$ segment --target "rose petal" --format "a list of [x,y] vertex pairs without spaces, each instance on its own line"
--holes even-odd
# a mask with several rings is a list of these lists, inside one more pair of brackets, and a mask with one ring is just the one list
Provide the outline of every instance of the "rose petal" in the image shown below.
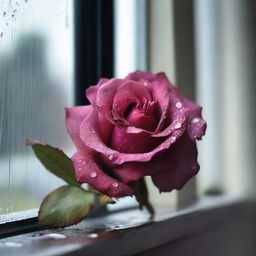
[[[94,110],[89,113],[87,118],[83,121],[81,125],[80,134],[81,138],[87,146],[102,154],[106,159],[110,159],[108,164],[113,166],[125,163],[126,162],[130,162],[134,161],[139,162],[145,162],[149,161],[158,153],[164,150],[169,148],[172,143],[174,143],[173,137],[169,137],[157,147],[153,150],[147,153],[143,153],[131,154],[121,153],[106,146],[103,142],[100,136],[100,125],[104,126],[104,123],[99,123],[97,112]],[[177,135],[176,140],[182,135],[181,131],[176,134]]]
[[108,81],[100,86],[97,91],[96,101],[96,105],[93,107],[98,110],[104,115],[108,118],[111,119],[110,113],[111,113],[114,97],[115,96],[118,89],[123,82],[123,80],[121,79],[112,79]]
[[90,86],[86,91],[86,96],[89,100],[91,104],[95,107],[96,107],[96,100],[97,94],[99,87],[103,85],[104,84],[110,80],[106,78],[101,78],[96,86]]
[[146,133],[132,134],[127,133],[127,128],[125,127],[114,127],[113,131],[112,136],[110,147],[115,150],[119,152],[126,153],[144,153],[152,151],[157,145],[161,144],[162,140],[161,138],[154,138],[150,136]]
[[78,106],[80,107],[66,108],[65,107],[66,115],[66,124],[67,130],[70,135],[72,139],[72,140],[78,149],[83,148],[84,146],[84,142],[81,140],[80,135],[80,125],[84,118],[85,119],[86,118],[88,114],[92,109],[92,107],[90,106]]
[[184,97],[183,101],[185,106],[189,108],[190,108],[191,113],[190,115],[188,127],[188,133],[191,139],[200,139],[205,133],[207,126],[207,125],[203,118],[202,117],[201,113],[202,111],[202,107],[194,103],[188,99]]
[[113,171],[115,174],[122,182],[127,183],[137,181],[141,178],[148,175],[152,175],[160,172],[173,169],[175,164],[170,154],[170,149],[154,157],[151,161],[144,163],[135,162],[125,163],[119,166],[113,167]]
[[129,114],[127,118],[127,121],[132,125],[135,127],[141,128],[145,130],[146,131],[152,131],[155,129],[157,122],[156,118],[154,114],[154,113],[147,112],[145,113],[142,109],[134,108],[133,108],[131,112]]
[[142,105],[147,102],[151,101],[151,97],[148,90],[143,86],[140,83],[132,81],[124,81],[124,82],[118,89],[116,94],[114,98],[113,107],[113,109],[119,110],[124,113],[131,102],[138,103]]
[[138,70],[136,71],[131,73],[127,75],[124,79],[125,80],[129,80],[140,81],[145,80],[149,82],[154,81],[156,80],[156,76],[162,73],[154,74]]
[[164,124],[168,109],[169,109],[170,101],[170,95],[169,90],[170,92],[170,87],[172,87],[171,83],[168,80],[164,73],[158,73],[157,75],[156,73],[155,81],[152,81],[152,96],[154,101],[158,103],[159,108],[158,115],[160,117],[158,125],[155,132],[159,132],[162,128]]
[[171,169],[155,174],[157,175],[152,175],[152,179],[154,184],[158,187],[160,191],[165,192],[169,192],[174,189],[181,189],[187,181],[199,171],[199,166],[197,162],[197,150],[195,141],[190,138],[187,134],[184,134],[176,144],[172,148],[170,152],[170,156],[172,159],[174,168],[169,168]]
[[177,136],[177,133],[182,133],[186,130],[188,121],[190,114],[190,110],[188,109],[183,108],[182,111],[178,111],[169,114],[172,116],[167,119],[173,120],[170,124],[169,126],[168,126],[162,131],[158,133],[151,135],[153,137],[158,137],[173,136]]
[[77,178],[79,182],[89,183],[93,188],[101,192],[106,194],[111,197],[118,197],[129,196],[133,194],[133,191],[131,187],[109,176],[100,168],[99,163],[99,159],[96,158],[95,154],[92,153],[92,151],[87,150],[85,151],[80,151],[76,153],[72,156],[72,160],[75,168],[75,173]]

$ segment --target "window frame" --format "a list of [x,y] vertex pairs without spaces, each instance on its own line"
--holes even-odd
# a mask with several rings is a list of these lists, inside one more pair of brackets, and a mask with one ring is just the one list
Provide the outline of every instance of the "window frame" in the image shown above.
[[74,71],[75,79],[75,105],[86,105],[90,103],[85,96],[85,90],[92,85],[96,85],[99,79],[103,77],[108,78],[112,78],[114,73],[114,31],[113,27],[114,19],[114,11],[113,0],[76,0],[74,3],[74,10],[75,16],[74,20],[75,24],[75,73]]

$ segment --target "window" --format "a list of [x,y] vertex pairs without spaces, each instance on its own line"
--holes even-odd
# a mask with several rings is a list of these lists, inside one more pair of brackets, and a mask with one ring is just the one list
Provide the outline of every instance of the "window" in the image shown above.
[[[124,76],[129,72],[139,69],[155,72],[165,71],[171,80],[189,97],[195,100],[204,107],[203,114],[209,125],[206,136],[199,145],[201,170],[198,176],[187,184],[182,191],[159,195],[156,189],[150,188],[150,197],[157,207],[165,205],[165,211],[173,211],[176,206],[183,206],[196,201],[196,197],[203,198],[205,194],[248,195],[249,193],[255,195],[255,156],[256,148],[254,130],[256,118],[254,114],[255,104],[255,29],[256,21],[254,13],[255,5],[254,1],[232,0],[66,0],[1,1],[0,27],[0,223],[8,221],[16,211],[19,219],[25,217],[19,211],[38,207],[41,200],[48,192],[60,185],[61,181],[44,170],[25,143],[26,138],[35,138],[60,147],[70,155],[74,152],[74,147],[65,131],[63,107],[87,103],[84,97],[84,91],[88,85],[95,84],[100,77]],[[208,202],[203,200],[186,209],[172,213],[170,219],[153,223],[125,232],[121,240],[119,236],[99,248],[103,251],[115,250],[116,255],[121,254],[148,255],[146,250],[154,248],[149,255],[159,255],[159,246],[168,255],[172,252],[183,255],[192,250],[199,255],[205,255],[210,252],[214,255],[230,255],[255,254],[254,231],[254,215],[255,202],[240,200],[233,202],[222,197],[211,198]],[[13,238],[21,244],[11,244],[15,249],[33,252],[43,249],[53,254],[59,250],[71,255],[73,250],[96,252],[100,246],[89,247],[85,229],[94,225],[93,221],[80,224],[75,231],[70,228],[55,232],[64,232],[68,239],[64,243],[52,241],[52,247],[47,247],[38,240],[36,247],[31,240],[40,236],[40,232]],[[16,222],[2,225],[3,229],[8,226],[7,232],[1,230],[0,237],[32,230],[35,224],[32,220],[21,221],[18,232]],[[120,228],[126,228],[127,219],[136,222],[135,212],[119,213]],[[103,230],[114,223],[111,220],[112,214],[99,219]],[[125,206],[134,202],[129,198],[122,201]],[[2,242],[4,254],[10,249]],[[146,235],[149,242],[144,244]],[[139,216],[138,221],[143,220],[143,216]],[[121,232],[112,232],[113,236]],[[116,207],[123,207],[119,202]],[[239,230],[234,223],[239,223]],[[112,246],[113,241],[119,246]],[[116,210],[115,206],[109,210]],[[195,246],[199,242],[202,246]]]
[[73,105],[74,86],[73,75],[74,66],[73,37],[74,30],[73,21],[73,2],[62,0],[58,1],[44,0],[28,1],[1,1],[0,30],[0,113],[0,169],[1,173],[0,186],[0,214],[4,219],[3,214],[38,207],[41,200],[48,192],[60,185],[61,181],[47,172],[35,158],[30,148],[25,146],[25,140],[29,138],[40,140],[60,147],[68,152],[72,152],[72,145],[66,134],[64,123],[64,106]]
[[[3,222],[9,213],[38,207],[41,200],[48,192],[60,185],[61,181],[47,172],[35,158],[30,148],[25,146],[25,140],[29,138],[41,140],[64,149],[70,156],[75,149],[65,131],[64,118],[64,106],[87,104],[84,94],[86,87],[96,83],[100,77],[121,77],[137,68],[154,72],[165,71],[169,77],[189,98],[196,98],[204,107],[204,115],[209,125],[207,134],[200,146],[201,173],[180,192],[161,196],[163,204],[176,205],[186,201],[192,202],[195,198],[198,186],[200,196],[206,192],[218,192],[225,191],[240,194],[253,191],[254,163],[253,153],[255,148],[252,129],[248,129],[246,134],[242,132],[244,123],[248,127],[253,127],[254,119],[247,116],[253,117],[253,90],[251,84],[253,77],[251,69],[253,61],[250,57],[253,40],[245,40],[248,36],[245,29],[243,40],[238,35],[240,30],[250,24],[251,20],[241,21],[250,8],[248,3],[238,3],[196,0],[192,1],[146,0],[110,0],[86,1],[60,0],[56,1],[44,0],[28,1],[4,1],[0,21],[0,169],[1,173],[0,188],[0,215]],[[246,165],[246,175],[240,175],[240,169]],[[154,201],[155,196],[152,188],[151,196]],[[241,109],[233,102],[240,102]],[[238,26],[232,25],[235,19]],[[234,143],[239,136],[240,142]],[[241,90],[240,83],[245,85]],[[238,60],[243,59],[243,65]],[[235,169],[236,176],[232,174]]]

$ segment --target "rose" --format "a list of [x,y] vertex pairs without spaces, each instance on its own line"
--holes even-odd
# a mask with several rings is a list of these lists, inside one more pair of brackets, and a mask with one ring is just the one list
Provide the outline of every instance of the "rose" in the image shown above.
[[91,105],[71,108],[66,108],[66,123],[68,131],[77,149],[72,159],[78,181],[88,183],[94,188],[112,197],[119,197],[133,194],[132,184],[145,176],[149,175],[159,190],[165,192],[180,188],[194,175],[198,172],[196,139],[200,139],[205,132],[206,123],[201,116],[201,107],[192,102],[180,94],[179,90],[170,83],[164,73],[153,74],[140,71],[129,74],[125,79],[101,79],[98,84],[87,89],[86,93]]

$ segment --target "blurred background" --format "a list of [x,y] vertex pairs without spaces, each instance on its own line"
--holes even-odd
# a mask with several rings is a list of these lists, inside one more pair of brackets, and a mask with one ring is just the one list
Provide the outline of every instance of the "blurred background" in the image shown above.
[[223,194],[239,196],[250,196],[255,194],[256,168],[256,138],[254,132],[256,121],[255,110],[256,46],[256,18],[254,14],[256,2],[252,0],[88,0],[0,0],[0,216],[0,222],[6,221],[12,212],[37,208],[45,195],[63,183],[42,167],[24,142],[28,138],[39,140],[61,148],[71,157],[74,148],[65,130],[64,115],[64,107],[85,104],[84,91],[90,85],[96,84],[100,77],[124,77],[128,73],[138,69],[154,72],[164,71],[172,82],[188,97],[203,106],[203,116],[208,124],[207,135],[198,143],[201,172],[180,191],[161,195],[161,200],[156,199],[157,191],[151,188],[151,199],[157,204],[164,204],[173,207],[190,203],[205,194]]

